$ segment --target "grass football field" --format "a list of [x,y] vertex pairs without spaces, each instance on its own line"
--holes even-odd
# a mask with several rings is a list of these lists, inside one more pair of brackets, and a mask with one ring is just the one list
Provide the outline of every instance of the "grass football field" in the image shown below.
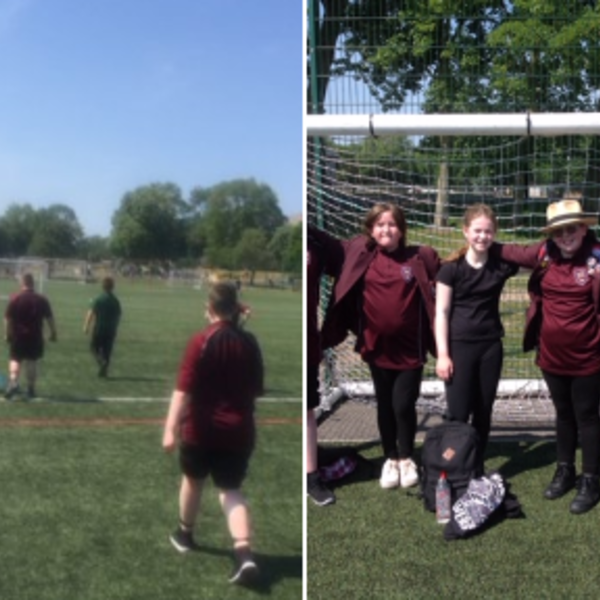
[[[569,505],[575,494],[574,490],[558,500],[550,501],[543,498],[543,491],[552,478],[555,467],[555,445],[552,439],[490,442],[486,470],[498,469],[510,483],[511,492],[517,496],[524,514],[522,518],[504,520],[468,539],[446,541],[443,537],[443,525],[437,524],[434,513],[426,512],[416,490],[381,490],[378,479],[379,472],[372,474],[364,471],[336,489],[337,503],[322,509],[308,503],[307,526],[307,597],[313,600],[344,600],[350,598],[420,600],[461,598],[466,600],[585,599],[598,597],[600,578],[598,569],[600,506],[578,517],[569,513]],[[361,453],[378,465],[382,463],[381,450],[378,445],[361,448]]]
[[[58,330],[58,343],[47,345],[35,401],[0,401],[0,598],[11,600],[198,599],[250,598],[265,595],[286,599],[302,597],[302,308],[301,294],[290,291],[247,289],[241,295],[254,311],[247,327],[259,338],[265,360],[267,392],[257,407],[258,441],[245,488],[253,515],[257,557],[262,574],[258,588],[249,590],[227,583],[231,565],[229,534],[211,483],[206,488],[196,536],[202,550],[181,556],[171,546],[167,537],[177,523],[179,472],[176,455],[166,455],[161,448],[162,424],[182,352],[190,335],[202,326],[206,291],[155,283],[117,281],[116,291],[124,312],[109,379],[99,379],[81,326],[90,300],[99,290],[99,286],[46,281],[44,292],[53,304]],[[6,374],[8,355],[6,345],[0,353],[0,373]],[[3,307],[13,288],[0,287]]]

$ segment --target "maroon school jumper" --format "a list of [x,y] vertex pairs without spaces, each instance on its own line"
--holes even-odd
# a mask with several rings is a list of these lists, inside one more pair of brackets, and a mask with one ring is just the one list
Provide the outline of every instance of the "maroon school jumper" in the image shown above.
[[536,362],[541,369],[550,373],[581,377],[600,372],[600,244],[590,232],[584,239],[581,247],[572,259],[563,259],[558,248],[550,240],[527,246],[508,244],[497,246],[503,259],[533,270],[528,285],[531,303],[527,313],[524,346],[525,351],[537,348],[538,352]]
[[41,357],[43,353],[43,323],[45,319],[51,319],[53,315],[50,304],[47,298],[31,289],[25,289],[12,296],[5,311],[5,317],[10,324],[11,339],[10,340],[11,348],[18,349],[20,353],[33,360]]
[[364,323],[358,349],[364,361],[384,369],[407,370],[417,369],[425,363],[431,329],[412,267],[405,262],[405,248],[399,248],[389,253],[378,248],[364,276],[363,309]]
[[[365,325],[363,311],[363,292],[364,276],[378,253],[377,246],[367,236],[359,236],[343,243],[345,259],[341,272],[336,281],[321,331],[323,348],[333,347],[342,342],[350,331],[357,335],[357,350],[361,349],[363,342],[362,337]],[[403,279],[418,289],[421,302],[422,317],[426,320],[428,326],[423,329],[429,351],[435,353],[433,326],[435,307],[434,293],[435,287],[435,279],[440,263],[438,253],[430,246],[407,246],[399,249],[398,272],[396,279]]]
[[186,406],[182,427],[182,441],[206,449],[214,450],[249,451],[253,448],[255,440],[255,430],[254,411],[256,398],[263,393],[263,366],[261,353],[254,336],[226,322],[216,322],[192,337],[186,349],[178,375],[177,390],[190,394],[190,401]]

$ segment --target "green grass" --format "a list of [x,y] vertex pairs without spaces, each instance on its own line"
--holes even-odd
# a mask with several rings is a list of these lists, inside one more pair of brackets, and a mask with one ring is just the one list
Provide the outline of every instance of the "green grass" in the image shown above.
[[[258,590],[245,590],[226,582],[231,566],[229,535],[212,484],[205,491],[197,535],[202,551],[181,556],[171,548],[167,537],[177,523],[180,472],[175,455],[166,455],[161,448],[162,424],[179,362],[188,337],[203,324],[205,292],[157,285],[116,283],[125,318],[117,342],[110,380],[98,380],[86,338],[81,331],[84,315],[97,287],[49,282],[45,290],[54,307],[59,331],[58,344],[48,344],[38,388],[41,398],[31,402],[0,402],[0,540],[0,598],[8,600],[100,600],[250,598],[265,595],[287,599],[302,597],[302,514],[301,295],[287,291],[245,290],[244,299],[254,310],[248,327],[256,334],[263,349],[266,366],[267,400],[258,402],[258,442],[245,488],[253,516],[257,557],[264,576]],[[283,403],[280,398],[297,398]]]
[[[547,441],[491,442],[486,469],[498,468],[509,481],[523,508],[525,518],[504,521],[470,539],[446,542],[443,538],[443,526],[438,525],[433,514],[425,511],[414,491],[380,490],[377,480],[357,481],[336,489],[337,503],[324,509],[309,505],[307,520],[307,593],[310,600],[325,599],[330,600],[351,598],[428,600],[433,598],[494,599],[518,598],[523,599],[596,598],[600,581],[598,570],[598,531],[600,524],[600,506],[585,515],[573,516],[567,510],[574,493],[555,501],[543,500],[542,492],[554,473],[555,443]],[[361,453],[372,459],[380,459],[380,447],[370,447]]]
[[[82,333],[83,320],[91,298],[98,293],[100,286],[48,281],[44,290],[54,309],[58,332],[58,343],[47,343],[38,390],[41,396],[78,399],[92,399],[100,397],[169,397],[186,342],[193,332],[205,326],[204,311],[207,291],[181,287],[170,287],[163,283],[129,283],[117,281],[116,292],[122,304],[124,314],[114,352],[110,379],[104,382],[96,377],[96,368],[89,351],[89,338]],[[252,307],[253,314],[246,327],[258,337],[265,359],[267,397],[302,397],[302,302],[300,292],[246,288],[241,298]],[[4,345],[4,353],[0,353],[0,372],[6,373],[9,350]],[[0,295],[5,298],[13,289],[4,280],[0,286]],[[4,311],[6,299],[0,305]]]

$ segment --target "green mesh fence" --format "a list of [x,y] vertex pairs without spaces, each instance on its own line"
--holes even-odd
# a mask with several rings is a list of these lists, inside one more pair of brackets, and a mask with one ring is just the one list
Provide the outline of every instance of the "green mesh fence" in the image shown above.
[[[506,2],[450,1],[308,0],[307,112],[328,115],[377,114],[487,114],[492,122],[497,113],[595,113],[600,111],[600,9],[597,2],[565,0]],[[568,194],[581,197],[585,211],[598,213],[600,197],[600,136],[568,134],[553,137],[452,135],[308,138],[308,219],[337,236],[350,237],[360,230],[363,215],[375,201],[394,201],[403,206],[409,222],[409,242],[433,245],[442,257],[464,244],[459,225],[465,205],[482,201],[492,206],[499,217],[501,241],[532,242],[540,239],[547,204]],[[521,353],[527,273],[521,273],[507,284],[502,300],[502,315],[506,332],[503,380],[540,380],[532,355]],[[368,373],[352,351],[351,341],[331,354],[326,379],[333,387],[343,382],[368,380]],[[434,381],[432,360],[425,376]]]

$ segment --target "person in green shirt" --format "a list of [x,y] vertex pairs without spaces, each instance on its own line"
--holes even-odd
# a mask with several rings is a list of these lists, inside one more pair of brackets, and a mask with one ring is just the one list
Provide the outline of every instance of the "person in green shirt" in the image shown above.
[[102,281],[102,293],[92,300],[84,322],[83,330],[86,335],[92,329],[91,344],[91,350],[99,366],[98,377],[107,377],[113,348],[122,314],[120,302],[114,293],[114,281],[112,277],[105,277]]

